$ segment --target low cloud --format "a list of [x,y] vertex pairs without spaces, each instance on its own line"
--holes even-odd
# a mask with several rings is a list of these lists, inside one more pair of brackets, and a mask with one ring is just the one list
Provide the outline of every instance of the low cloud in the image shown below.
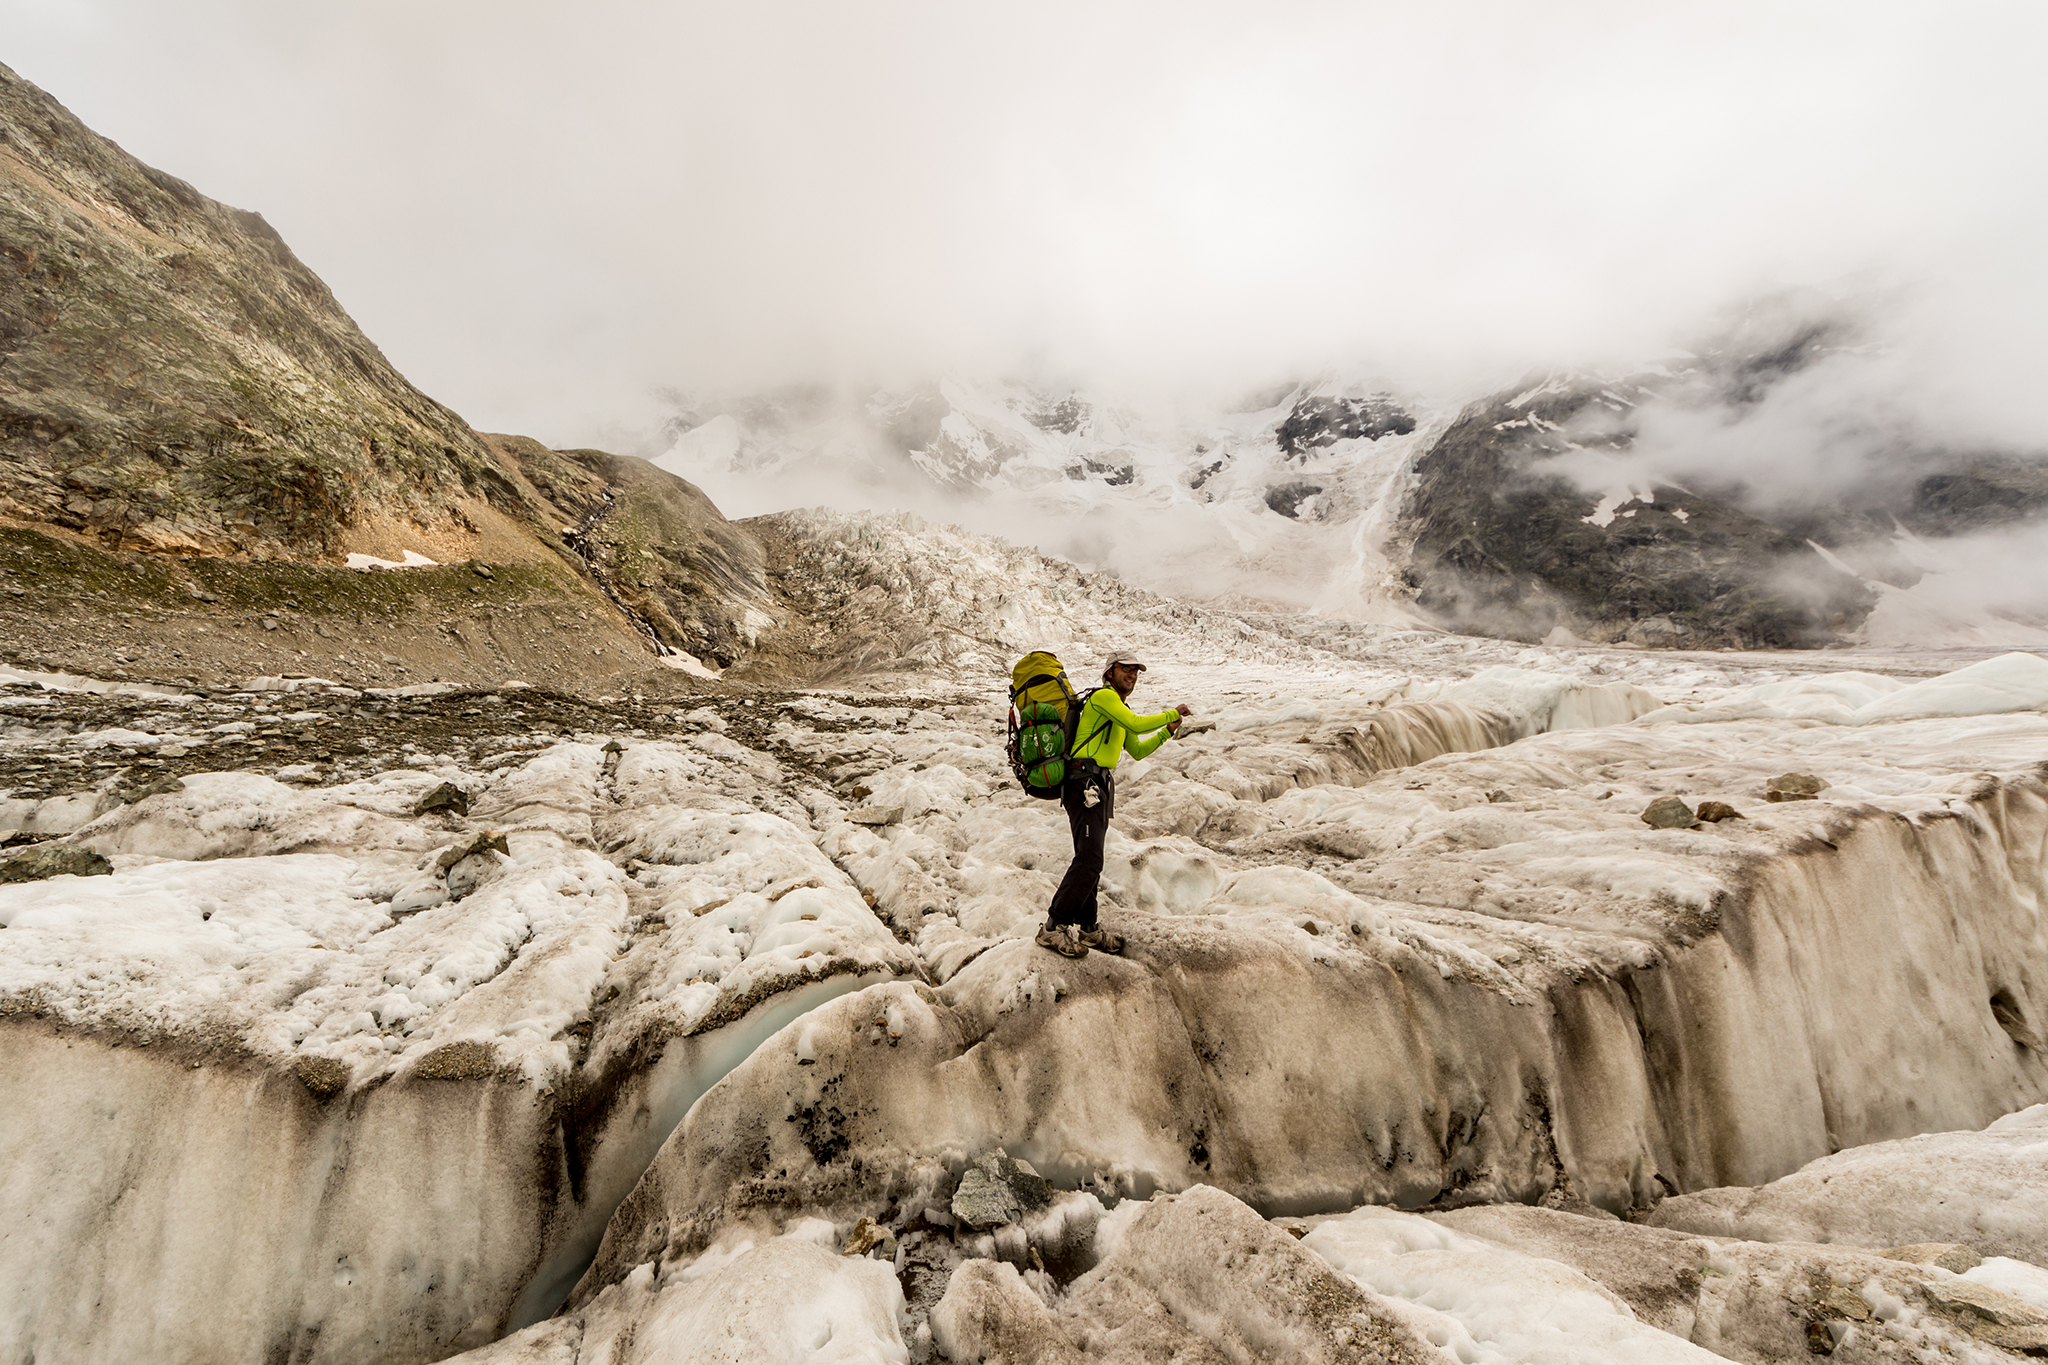
[[0,0],[8,61],[132,151],[231,203],[265,212],[407,374],[479,425],[575,446],[659,419],[656,387],[757,387],[792,381],[915,383],[940,373],[1080,375],[1104,387],[1170,382],[1216,392],[1335,365],[1362,365],[1437,392],[1464,392],[1542,365],[1633,362],[1734,300],[1871,272],[1925,290],[1926,345],[1959,373],[1971,423],[2013,420],[2041,367],[2043,181],[2025,172],[2048,97],[2031,64],[2048,36],[2048,12],[2033,4],[1624,4],[1614,0],[1414,6],[1046,3],[1018,11],[890,0],[859,6],[361,0],[341,7],[280,6],[257,0]]

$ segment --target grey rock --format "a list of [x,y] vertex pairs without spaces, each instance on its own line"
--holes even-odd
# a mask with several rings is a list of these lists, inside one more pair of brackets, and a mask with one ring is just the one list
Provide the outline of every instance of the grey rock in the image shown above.
[[952,1213],[969,1227],[982,1230],[1018,1221],[1024,1213],[1046,1206],[1050,1201],[1050,1187],[1029,1163],[1013,1160],[1000,1148],[978,1158],[976,1164],[963,1174],[951,1202]]
[[450,847],[437,856],[435,863],[436,873],[444,873],[466,858],[490,852],[509,854],[509,847],[505,834],[497,831],[485,830],[477,833],[467,840]]
[[2048,1325],[2048,1314],[2014,1295],[1958,1276],[1947,1280],[1928,1282],[1922,1287],[1930,1300],[1950,1312],[1971,1314],[1990,1322],[2007,1326],[2033,1326]]
[[47,846],[37,847],[15,855],[0,864],[0,883],[21,883],[63,875],[87,876],[108,875],[113,871],[107,859],[89,849],[77,845]]
[[1710,800],[1702,802],[1695,813],[1700,822],[1713,823],[1731,819],[1742,819],[1746,818],[1731,805],[1724,802]]
[[435,860],[435,871],[444,878],[449,900],[462,900],[499,874],[502,864],[498,855],[510,855],[505,834],[493,831],[480,831],[469,839],[442,852]]
[[1831,784],[1815,775],[1799,773],[1788,773],[1771,778],[1766,785],[1765,800],[1774,803],[1813,799],[1821,792],[1828,789]]
[[[1957,1317],[1973,1316],[2001,1327],[2048,1329],[2048,1314],[2027,1301],[2009,1293],[1973,1281],[1957,1277],[1924,1283],[1922,1288],[1929,1300]],[[2048,1345],[2048,1336],[2043,1336],[2040,1344]]]
[[868,806],[851,811],[846,818],[852,823],[869,826],[885,826],[900,823],[904,813],[904,807],[899,806]]
[[1680,798],[1673,796],[1665,796],[1654,799],[1641,814],[1642,821],[1655,829],[1690,828],[1697,820],[1695,812]]
[[184,790],[184,782],[175,776],[163,775],[147,781],[118,789],[116,795],[123,804],[131,804],[156,795],[174,793]]
[[1632,622],[1623,633],[1623,639],[1648,647],[1676,647],[1684,641],[1685,633],[1670,616],[1658,615]]
[[1554,473],[1551,461],[1570,446],[1575,426],[1615,416],[1611,403],[1653,401],[1678,379],[1646,375],[1625,382],[1589,375],[1559,375],[1537,396],[1523,383],[1469,407],[1418,456],[1401,512],[1402,528],[1414,536],[1410,570],[1418,607],[1445,625],[1536,642],[1561,625],[1576,637],[1646,647],[1813,646],[1855,628],[1875,605],[1878,594],[1851,574],[1823,566],[1794,593],[1782,584],[1780,564],[1804,553],[1809,530],[1763,518],[1732,500],[1658,487],[1653,501],[1620,506],[1606,526],[1589,522],[1600,495]]
[[414,815],[421,815],[445,811],[458,815],[467,815],[469,810],[469,798],[462,788],[451,782],[443,782],[420,798],[414,807]]
[[970,1228],[981,1230],[1016,1221],[1022,1215],[1022,1206],[1006,1184],[992,1177],[978,1166],[964,1173],[955,1191],[951,1204],[953,1215]]
[[2037,1323],[2012,1325],[1993,1323],[1972,1326],[1972,1334],[1986,1343],[2012,1353],[2039,1356],[2048,1353],[2048,1324]]

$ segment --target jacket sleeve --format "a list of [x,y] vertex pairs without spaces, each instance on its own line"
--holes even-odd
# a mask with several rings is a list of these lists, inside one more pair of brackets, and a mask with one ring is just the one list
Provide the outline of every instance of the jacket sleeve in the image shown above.
[[1136,715],[1113,689],[1105,687],[1097,692],[1091,700],[1094,707],[1116,724],[1121,725],[1131,734],[1142,734],[1160,729],[1178,717],[1178,711],[1173,709],[1150,715]]
[[1141,738],[1131,735],[1127,730],[1123,750],[1134,759],[1142,759],[1161,746],[1170,735],[1163,727]]
[[1171,710],[1149,715],[1138,715],[1111,689],[1105,688],[1096,694],[1095,708],[1125,730],[1123,751],[1134,758],[1143,758],[1160,747],[1168,736],[1164,726],[1178,718],[1178,710]]

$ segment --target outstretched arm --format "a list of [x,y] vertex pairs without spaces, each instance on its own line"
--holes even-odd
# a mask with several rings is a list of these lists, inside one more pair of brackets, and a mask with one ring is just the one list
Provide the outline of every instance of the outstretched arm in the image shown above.
[[1095,708],[1130,733],[1139,734],[1158,730],[1179,718],[1181,712],[1176,707],[1155,714],[1141,715],[1134,713],[1113,689],[1105,688],[1096,694]]

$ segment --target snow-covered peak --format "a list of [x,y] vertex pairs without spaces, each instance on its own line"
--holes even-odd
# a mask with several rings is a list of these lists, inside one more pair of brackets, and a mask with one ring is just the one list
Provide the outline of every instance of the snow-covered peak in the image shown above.
[[824,396],[812,390],[737,401],[692,403],[672,421],[673,445],[654,463],[705,488],[729,514],[740,515],[813,505],[910,511],[994,534],[1186,600],[1259,608],[1311,608],[1388,621],[1413,621],[1387,544],[1408,468],[1452,414],[1378,380],[1353,384],[1326,377],[1245,396],[1192,402],[952,375],[918,388]]

